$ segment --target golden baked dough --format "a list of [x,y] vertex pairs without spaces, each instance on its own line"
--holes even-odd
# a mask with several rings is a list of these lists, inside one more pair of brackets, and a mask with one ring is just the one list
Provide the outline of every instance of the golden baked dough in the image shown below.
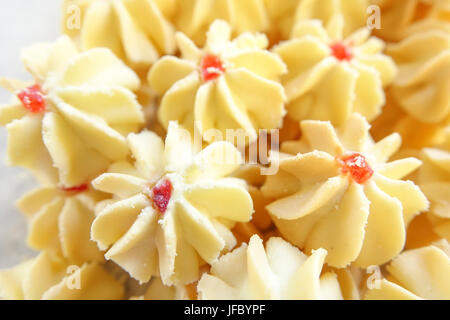
[[416,216],[411,222],[408,227],[407,232],[407,237],[406,241],[405,250],[414,249],[422,247],[427,246],[440,239],[442,239],[433,231],[433,227],[429,219],[429,215],[426,211]]
[[344,125],[335,130],[329,122],[313,120],[305,120],[301,122],[302,138],[297,141],[283,143],[281,149],[282,155],[272,154],[273,161],[279,161],[279,170],[276,175],[268,176],[262,190],[266,196],[277,199],[266,207],[273,217],[276,225],[285,238],[306,251],[324,247],[328,252],[326,262],[333,267],[344,267],[353,262],[355,266],[366,267],[373,265],[380,265],[395,257],[403,248],[405,241],[405,228],[415,215],[428,208],[428,202],[422,192],[413,182],[399,180],[420,166],[421,161],[415,158],[408,158],[387,162],[388,158],[400,147],[401,137],[395,133],[374,144],[368,132],[369,126],[365,118],[358,114],[353,114]]
[[441,237],[450,241],[450,126],[448,126],[445,131],[444,141],[434,148],[424,148],[421,153],[421,157],[423,164],[419,171],[418,180],[421,188],[431,203],[429,218],[433,226],[433,230]]
[[278,56],[266,50],[268,43],[265,35],[244,33],[230,42],[231,28],[227,23],[217,19],[209,28],[205,48],[198,49],[193,42],[182,33],[177,33],[176,39],[181,52],[181,58],[166,56],[159,60],[151,69],[148,75],[150,86],[162,97],[158,113],[160,122],[166,129],[170,120],[178,120],[180,124],[193,132],[194,126],[207,142],[219,140],[216,134],[218,129],[224,141],[227,129],[241,129],[251,142],[257,139],[258,129],[271,129],[280,127],[285,112],[284,107],[285,96],[283,88],[278,81],[279,76],[286,72],[286,67]]
[[361,293],[360,286],[361,288],[362,279],[364,275],[362,269],[354,267],[340,268],[333,268],[327,267],[325,270],[335,273],[339,282],[342,294],[344,300],[361,300]]
[[380,281],[379,288],[369,289],[365,296],[365,300],[377,300],[381,299],[386,300],[444,299],[446,300],[450,299],[450,279],[448,276],[450,273],[450,268],[449,245],[446,241],[439,244],[406,251],[401,254],[390,263],[387,268],[392,281],[384,279]]
[[215,261],[221,252],[233,249],[236,241],[229,229],[234,221],[245,222],[250,220],[253,210],[253,204],[244,180],[225,176],[235,171],[241,161],[240,152],[229,142],[215,142],[199,152],[192,144],[188,132],[178,126],[175,122],[170,122],[165,144],[155,133],[147,131],[128,135],[128,144],[135,161],[134,165],[128,162],[119,162],[112,165],[108,173],[103,174],[93,181],[93,186],[99,190],[114,194],[117,198],[99,204],[98,212],[92,227],[92,237],[102,250],[107,250],[105,257],[114,261],[142,283],[149,281],[152,275],[160,275],[164,285],[176,285],[194,282],[198,279],[199,257],[209,263]]
[[374,140],[377,141],[393,132],[400,134],[402,138],[402,149],[419,150],[427,146],[433,145],[440,140],[445,124],[443,123],[438,125],[431,123],[425,123],[408,114],[398,103],[391,93],[392,89],[385,90],[386,96],[386,105],[383,107],[381,115],[376,118],[371,124],[370,132]]
[[[79,53],[72,41],[67,36],[63,36],[54,43],[38,44],[23,50],[22,60],[35,79],[36,85],[25,88],[18,88],[10,104],[0,106],[0,125],[6,125],[8,133],[7,155],[10,164],[22,166],[40,174],[44,182],[61,183],[66,187],[78,186],[85,183],[105,170],[112,161],[125,159],[129,153],[126,144],[125,135],[138,130],[143,125],[144,119],[142,109],[131,90],[138,90],[140,82],[138,76],[107,49],[99,48]],[[10,87],[14,87],[13,83],[4,80]]]
[[9,103],[0,106],[0,124],[7,129],[7,164],[29,169],[41,184],[16,202],[28,222],[27,246],[40,251],[36,257],[0,273],[0,299],[121,299],[144,300],[250,299],[450,299],[450,49],[450,0],[62,0],[62,36],[52,43],[39,43],[23,50],[22,59],[32,81],[0,78],[0,85],[12,93]]
[[34,258],[20,264],[10,269],[0,270],[0,299],[28,300],[115,300],[124,298],[124,289],[122,284],[118,281],[101,266],[97,263],[88,263],[78,267],[70,264],[63,259],[54,256],[44,251]]
[[269,26],[269,21],[264,3],[264,0],[248,0],[244,1],[238,0],[173,0],[171,5],[170,16],[177,30],[181,31],[194,41],[198,45],[202,46],[205,42],[206,36],[209,26],[214,20],[219,19],[226,21],[230,26],[234,35],[238,35],[244,32],[257,32],[266,31]]
[[343,20],[344,24],[342,26],[344,35],[348,35],[366,24],[366,10],[369,4],[369,0],[277,0],[264,0],[266,4],[271,23],[271,30],[275,29],[282,39],[288,39],[292,29],[296,22],[311,19],[318,19],[322,21],[326,27],[337,17]]
[[157,277],[153,277],[148,287],[145,292],[142,296],[136,296],[129,299],[136,300],[189,300],[189,296],[186,287],[182,285],[178,286],[166,286],[162,283],[161,278]]
[[431,20],[446,20],[450,19],[450,4],[448,0],[371,0],[372,3],[379,6],[381,10],[380,18],[381,18],[381,29],[374,29],[374,34],[379,37],[388,41],[398,41],[405,37],[411,31],[407,30],[413,25],[419,25],[425,22],[426,23]]
[[164,54],[171,54],[175,51],[174,29],[160,9],[161,1],[149,0],[113,0],[109,1],[95,0],[64,0],[63,7],[63,32],[80,42],[83,50],[99,47],[105,47],[110,49],[119,57],[133,67],[139,69],[146,69]]
[[287,108],[288,114],[292,119],[299,120],[308,119],[330,121],[335,125],[342,125],[353,112],[359,112],[370,122],[380,113],[385,101],[383,87],[390,83],[396,74],[396,67],[391,58],[382,54],[384,42],[371,36],[367,29],[360,29],[344,39],[341,30],[342,22],[338,19],[334,19],[327,28],[323,27],[320,20],[309,20],[299,21],[293,31],[292,38],[274,47],[273,51],[281,56],[288,68],[288,73],[282,77],[282,82],[285,88],[288,101]]
[[213,263],[209,274],[204,273],[198,285],[198,292],[199,300],[222,299],[240,300],[267,299],[330,299],[334,300],[343,299],[336,275],[332,273],[326,273],[321,276],[322,269],[327,251],[323,249],[318,249],[309,257],[287,242],[280,238],[272,238],[268,240],[264,250],[263,241],[255,234],[250,240],[248,246],[245,244],[220,258],[217,262]]
[[91,261],[103,261],[103,253],[99,251],[95,243],[90,240],[90,231],[92,222],[95,217],[94,211],[96,203],[107,198],[106,194],[93,190],[87,185],[83,185],[70,189],[65,189],[61,187],[47,186],[40,187],[28,193],[17,202],[18,208],[27,216],[29,223],[29,229],[27,243],[30,247],[39,250],[44,250],[61,256],[71,263],[79,265]]
[[389,45],[386,50],[386,53],[393,58],[398,67],[398,73],[392,84],[391,92],[403,109],[413,117],[422,122],[431,123],[438,123],[449,119],[450,111],[450,60],[450,22],[440,22],[426,27],[415,30],[399,43]]

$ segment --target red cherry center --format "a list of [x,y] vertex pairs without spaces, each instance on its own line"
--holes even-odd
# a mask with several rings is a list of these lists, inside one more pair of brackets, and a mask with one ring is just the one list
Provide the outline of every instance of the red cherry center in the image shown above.
[[340,42],[338,42],[331,45],[330,48],[332,52],[332,55],[341,61],[347,60],[348,61],[352,59],[353,55],[350,48],[346,45]]
[[169,179],[164,179],[154,187],[153,188],[151,192],[153,203],[157,210],[162,214],[164,214],[167,209],[169,201],[170,201],[172,193],[172,184]]
[[222,74],[225,72],[225,68],[221,60],[218,56],[211,54],[206,54],[202,59],[201,63],[201,67],[202,77],[205,82],[208,81],[213,80],[217,78]]
[[60,190],[65,192],[72,193],[80,193],[85,191],[88,190],[88,184],[83,184],[76,186],[72,187],[68,187],[60,186]]
[[34,85],[26,88],[20,91],[17,95],[24,107],[28,110],[33,113],[39,113],[45,111],[46,107],[46,103],[45,100],[44,95],[39,84]]
[[343,156],[338,159],[341,166],[341,173],[345,174],[349,173],[352,179],[357,183],[362,184],[366,182],[373,174],[373,170],[367,162],[365,158],[362,154],[358,153],[354,153],[352,154]]

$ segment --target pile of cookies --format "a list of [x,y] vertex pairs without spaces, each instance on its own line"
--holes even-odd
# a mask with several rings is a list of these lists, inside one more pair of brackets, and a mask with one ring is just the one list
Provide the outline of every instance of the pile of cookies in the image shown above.
[[16,202],[28,221],[27,244],[40,253],[34,258],[0,272],[0,299],[450,299],[450,76],[450,2],[446,0],[110,0],[65,0],[62,4],[62,36],[51,43],[39,43],[23,50],[21,59],[35,81],[31,82],[1,78],[0,85],[11,92],[11,102],[0,106],[0,124],[7,128],[7,164],[28,169],[41,184]]

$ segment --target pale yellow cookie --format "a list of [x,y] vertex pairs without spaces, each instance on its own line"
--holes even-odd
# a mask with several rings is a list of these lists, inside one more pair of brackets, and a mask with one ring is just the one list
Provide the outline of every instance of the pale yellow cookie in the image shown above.
[[20,264],[10,269],[0,270],[0,299],[27,300],[115,300],[124,298],[124,289],[122,284],[118,281],[98,263],[87,263],[79,266],[70,264],[63,259],[53,256],[47,252],[43,252],[36,257]]
[[446,127],[444,140],[439,144],[432,148],[431,147],[422,149],[421,153],[421,157],[423,164],[419,171],[418,177],[419,185],[431,203],[429,218],[433,226],[433,230],[441,237],[450,241],[450,127]]
[[320,20],[304,20],[297,23],[290,40],[281,43],[273,48],[274,52],[280,55],[287,66],[289,72],[281,78],[285,88],[288,101],[287,108],[289,117],[296,120],[310,119],[330,121],[335,125],[342,125],[354,111],[360,113],[370,122],[380,113],[385,101],[384,87],[390,83],[396,74],[396,67],[391,58],[383,54],[384,42],[374,37],[370,37],[370,32],[366,29],[361,29],[344,38],[339,26],[343,23],[338,19],[334,19],[335,24],[325,28]]
[[398,103],[407,113],[419,121],[434,124],[445,121],[448,121],[450,113],[450,81],[449,76],[450,70],[450,22],[448,22],[446,31],[440,28],[430,27],[413,33],[398,43],[389,45],[387,48],[386,53],[392,57],[398,67],[398,73],[392,84],[391,92]]
[[248,0],[244,1],[240,0],[173,0],[168,2],[172,2],[170,13],[170,18],[177,30],[181,31],[194,41],[198,45],[204,45],[209,26],[214,20],[219,19],[226,21],[230,26],[234,35],[238,35],[245,32],[261,32],[266,31],[269,27],[269,21],[266,9],[264,5],[264,0]]
[[78,42],[83,50],[100,47],[105,47],[110,49],[119,57],[131,66],[137,69],[144,69],[144,71],[160,57],[165,54],[171,54],[175,52],[174,30],[164,13],[164,5],[162,1],[148,0],[113,0],[109,1],[97,0],[63,0],[63,18],[62,23],[63,31]]
[[92,222],[95,217],[94,211],[96,203],[107,198],[107,194],[94,190],[87,184],[71,188],[48,186],[40,187],[28,193],[19,200],[16,205],[22,213],[26,216],[29,223],[28,231],[27,244],[32,248],[39,250],[45,250],[57,255],[61,255],[69,262],[80,265],[85,262],[96,261],[103,261],[103,254],[97,247],[95,243],[90,238],[90,231]]
[[406,251],[401,254],[387,266],[391,281],[386,279],[380,280],[376,283],[374,288],[368,290],[365,296],[365,300],[404,300],[427,299],[441,299],[446,300],[450,299],[450,279],[448,276],[450,273],[450,258],[448,254],[448,242],[445,241],[438,244]]
[[319,248],[308,257],[297,248],[280,238],[272,238],[267,241],[265,249],[261,238],[255,235],[250,238],[249,245],[245,244],[220,258],[217,262],[213,263],[210,272],[203,275],[198,285],[199,300],[222,299],[228,300],[279,299],[342,299],[342,294],[335,273],[321,273],[327,251]]
[[199,276],[199,257],[210,264],[217,259],[221,252],[231,250],[237,241],[229,230],[235,222],[248,222],[253,212],[253,204],[244,180],[228,177],[240,164],[240,154],[234,146],[227,142],[215,142],[199,152],[192,144],[188,131],[179,127],[175,122],[171,122],[165,142],[154,133],[147,131],[128,135],[128,144],[135,162],[119,162],[112,165],[108,173],[103,174],[93,181],[93,186],[99,190],[115,195],[114,200],[107,200],[99,205],[92,227],[92,239],[96,241],[100,248],[107,251],[105,257],[114,261],[142,283],[149,281],[152,275],[160,275],[164,285],[184,284],[196,281]]
[[271,23],[271,32],[278,33],[278,37],[282,39],[288,39],[293,27],[297,22],[309,19],[320,19],[326,27],[338,16],[345,22],[342,27],[344,35],[348,35],[359,28],[365,26],[367,17],[366,11],[369,4],[368,0],[275,0],[264,0],[266,4]]
[[40,176],[44,182],[61,183],[67,188],[84,184],[105,170],[111,162],[127,158],[129,153],[125,137],[128,133],[138,131],[144,122],[144,114],[132,91],[139,89],[140,81],[136,74],[114,55],[109,49],[97,48],[81,53],[77,50],[74,44],[67,36],[63,36],[53,43],[41,43],[23,50],[22,60],[35,79],[36,84],[25,88],[17,88],[10,104],[0,106],[0,125],[6,125],[8,133],[7,155],[9,164],[25,167]]
[[245,137],[246,142],[256,141],[260,129],[274,129],[280,127],[285,113],[284,106],[285,97],[283,88],[279,82],[280,75],[286,72],[286,66],[277,55],[266,50],[268,43],[265,34],[244,33],[230,41],[231,28],[225,21],[217,20],[210,26],[205,47],[201,49],[182,33],[178,33],[176,37],[182,58],[167,56],[159,60],[151,69],[148,75],[149,85],[162,97],[157,117],[166,129],[170,120],[176,120],[184,127],[194,132],[195,127],[206,142],[221,140],[228,140],[230,133]]
[[355,266],[364,267],[383,264],[396,256],[404,248],[406,227],[414,216],[428,208],[428,202],[421,190],[413,182],[400,180],[420,166],[421,161],[413,157],[387,162],[390,156],[400,147],[401,137],[395,133],[374,144],[368,132],[369,125],[361,115],[353,114],[344,125],[336,129],[328,122],[313,120],[305,120],[301,122],[302,136],[301,140],[282,143],[281,154],[272,153],[272,161],[278,163],[279,170],[276,175],[268,176],[262,190],[265,195],[277,199],[266,207],[282,235],[292,243],[308,251],[319,248],[325,248],[328,252],[326,261],[331,266],[344,267],[353,262]]

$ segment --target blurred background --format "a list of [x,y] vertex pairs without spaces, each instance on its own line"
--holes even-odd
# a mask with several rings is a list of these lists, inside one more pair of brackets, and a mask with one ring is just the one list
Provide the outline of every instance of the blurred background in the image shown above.
[[[14,0],[14,1],[0,1],[0,41],[2,49],[0,56],[0,77],[6,77],[27,80],[32,79],[25,70],[20,59],[21,49],[34,43],[38,42],[55,40],[60,33],[61,0]],[[23,169],[6,167],[5,163],[6,141],[6,129],[0,126],[0,268],[8,268],[36,254],[26,247],[26,238],[27,228],[25,219],[15,208],[14,203],[20,196],[34,187],[36,183],[31,175]],[[0,104],[7,104],[11,95],[5,90],[0,87]]]

